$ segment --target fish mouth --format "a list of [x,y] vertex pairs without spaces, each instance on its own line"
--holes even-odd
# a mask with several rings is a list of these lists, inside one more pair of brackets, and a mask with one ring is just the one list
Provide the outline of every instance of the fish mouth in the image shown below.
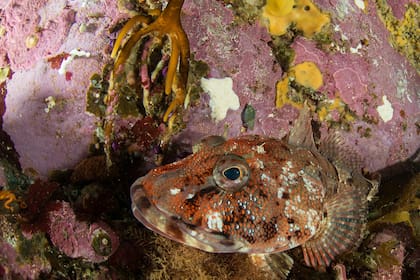
[[187,223],[179,217],[172,214],[166,210],[160,208],[148,198],[143,188],[143,178],[140,178],[135,181],[130,190],[132,203],[132,211],[136,219],[140,221],[146,228],[174,241],[208,252],[221,253],[248,252],[247,244],[241,241],[235,240],[228,236],[224,235],[219,232],[210,231],[207,229],[198,227],[195,225]]

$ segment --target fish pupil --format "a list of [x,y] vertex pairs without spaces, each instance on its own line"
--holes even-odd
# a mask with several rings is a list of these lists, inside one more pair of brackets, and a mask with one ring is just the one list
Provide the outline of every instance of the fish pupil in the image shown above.
[[223,171],[223,175],[228,179],[231,180],[235,180],[239,178],[241,173],[238,167],[230,167],[232,168],[227,168],[227,169]]

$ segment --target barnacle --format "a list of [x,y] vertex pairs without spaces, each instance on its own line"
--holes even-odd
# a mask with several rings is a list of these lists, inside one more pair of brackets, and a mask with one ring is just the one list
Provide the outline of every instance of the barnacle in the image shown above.
[[[142,66],[140,70],[141,82],[143,89],[143,103],[147,113],[148,109],[148,84],[153,81],[156,73],[162,71],[166,62],[168,67],[164,84],[164,91],[166,95],[173,94],[172,100],[163,116],[163,121],[171,123],[170,117],[180,105],[184,104],[185,96],[185,90],[188,76],[189,62],[189,41],[182,27],[180,19],[180,13],[184,0],[170,0],[167,6],[155,21],[149,24],[149,19],[141,15],[136,16],[129,20],[122,29],[116,41],[112,52],[111,57],[115,59],[114,67],[112,75],[116,75],[127,61],[132,51],[143,38],[149,37],[149,41],[144,46],[144,50],[141,59],[143,61],[148,61],[148,57],[153,50],[158,46],[162,47],[165,37],[169,39],[170,49],[169,57],[162,54],[162,61],[157,64],[150,77],[148,73],[147,64]],[[132,31],[140,25],[144,26],[137,31]],[[129,35],[130,31],[133,34]]]
[[111,238],[108,233],[104,230],[99,228],[95,230],[92,234],[91,239],[92,237],[91,245],[96,253],[100,255],[101,256],[110,256],[112,252],[113,247],[116,244],[112,244],[112,242]]
[[13,208],[9,205],[14,201],[17,200],[15,194],[8,190],[1,190],[0,193],[0,200],[7,200],[4,203],[4,208],[10,210]]

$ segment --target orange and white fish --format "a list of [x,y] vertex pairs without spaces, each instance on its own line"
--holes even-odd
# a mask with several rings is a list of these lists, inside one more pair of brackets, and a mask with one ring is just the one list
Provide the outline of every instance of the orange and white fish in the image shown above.
[[249,135],[227,140],[221,137],[213,136],[204,139],[195,153],[179,161],[153,169],[145,176],[138,179],[131,187],[132,209],[136,218],[148,228],[170,239],[208,252],[219,253],[230,253],[235,252],[273,254],[301,246],[306,264],[321,269],[329,265],[336,256],[350,249],[360,242],[364,228],[367,209],[367,195],[371,186],[368,180],[363,177],[357,156],[347,148],[342,146],[339,138],[331,137],[321,144],[320,152],[314,144],[309,107],[305,106],[288,138],[283,140],[255,135]]

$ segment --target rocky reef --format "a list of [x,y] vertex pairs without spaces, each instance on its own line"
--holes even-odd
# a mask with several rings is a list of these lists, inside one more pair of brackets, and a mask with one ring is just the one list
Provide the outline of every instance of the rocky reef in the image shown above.
[[[357,250],[341,256],[326,273],[316,272],[305,266],[300,250],[289,251],[295,263],[288,276],[292,279],[348,279],[411,279],[419,269],[419,205],[420,81],[418,19],[420,5],[414,1],[347,1],[271,0],[239,1],[191,0],[175,1],[183,7],[164,21],[181,25],[190,42],[174,51],[175,38],[169,38],[172,31],[155,24],[156,30],[130,42],[131,34],[138,34],[162,15],[169,1],[113,1],[45,0],[27,1],[7,0],[0,5],[0,276],[7,279],[270,279],[270,274],[243,254],[211,254],[188,248],[156,235],[135,220],[130,209],[130,185],[153,167],[180,159],[192,152],[192,146],[208,134],[231,137],[247,134],[261,134],[279,138],[286,136],[304,103],[309,103],[313,111],[313,124],[317,144],[335,131],[363,158],[365,172],[383,177],[377,195],[370,201],[368,224],[364,240]],[[178,54],[183,65],[181,71],[170,59]],[[114,57],[127,56],[114,67]],[[190,68],[186,79],[185,60]],[[117,39],[121,47],[112,50]],[[131,30],[123,29],[129,23]]]

